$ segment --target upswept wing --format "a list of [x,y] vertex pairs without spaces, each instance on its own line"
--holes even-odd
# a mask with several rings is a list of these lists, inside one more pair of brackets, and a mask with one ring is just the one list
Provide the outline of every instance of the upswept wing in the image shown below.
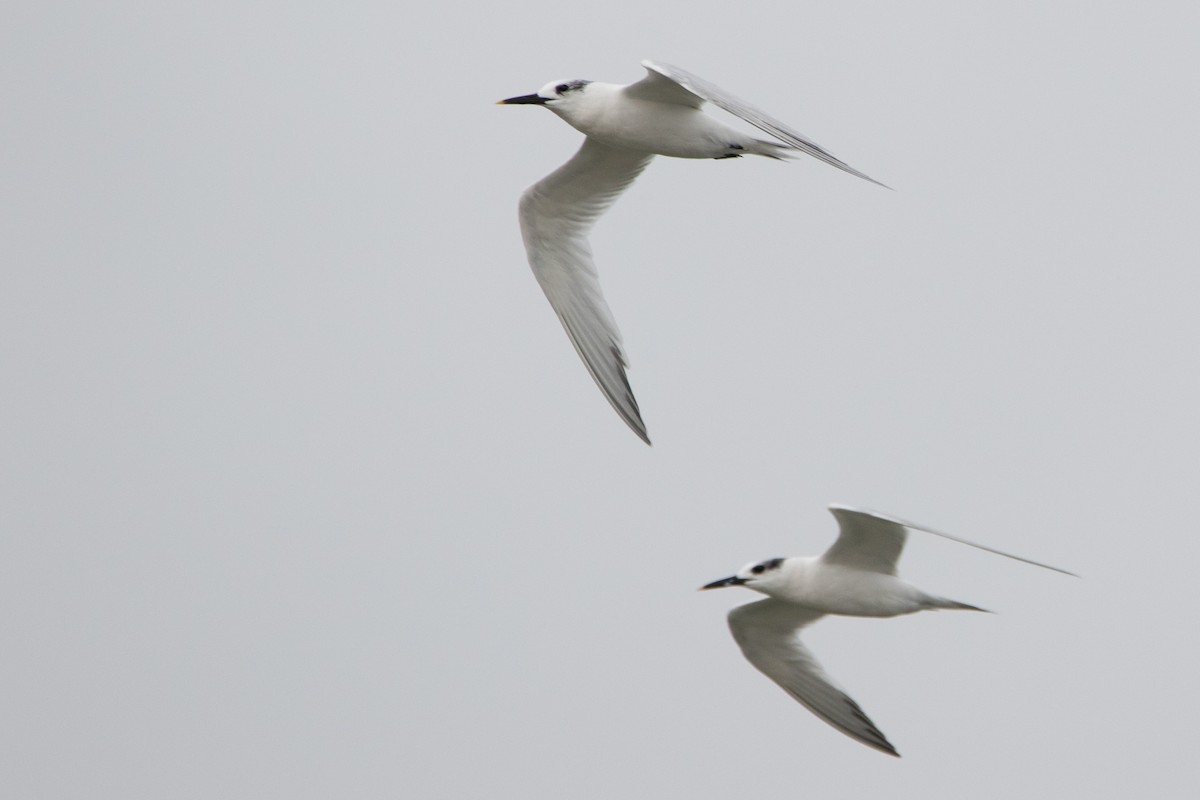
[[824,615],[810,609],[769,598],[734,608],[727,618],[734,638],[749,662],[817,716],[847,735],[870,747],[895,756],[899,755],[884,735],[849,696],[835,684],[799,638],[799,631]]
[[644,442],[651,443],[626,375],[628,364],[618,329],[602,293],[587,236],[595,221],[644,169],[654,156],[606,146],[588,138],[570,160],[524,192],[520,200],[519,219],[528,259],[535,276],[589,372],[614,409]]
[[1072,576],[1078,576],[1069,571],[992,548],[952,535],[872,511],[831,504],[830,510],[838,521],[840,529],[838,538],[822,557],[825,562],[892,575],[896,574],[896,565],[906,539],[908,529],[925,532],[998,555]]
[[822,147],[794,129],[711,83],[683,69],[663,63],[646,60],[641,63],[648,71],[648,77],[627,87],[626,94],[660,102],[671,102],[698,108],[704,101],[708,101],[774,137],[788,146],[805,153],[851,174],[886,188],[890,188],[838,159]]
[[897,564],[907,537],[907,530],[905,524],[871,513],[833,504],[830,509],[838,522],[840,530],[838,538],[822,557],[825,562],[867,571],[896,575]]

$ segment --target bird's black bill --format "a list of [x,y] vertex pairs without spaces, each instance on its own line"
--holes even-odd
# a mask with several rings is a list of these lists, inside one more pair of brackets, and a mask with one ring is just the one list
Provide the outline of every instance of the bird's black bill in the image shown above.
[[548,99],[536,94],[527,95],[509,98],[499,101],[498,104],[545,104]]
[[733,586],[737,586],[745,584],[747,580],[734,576],[712,582],[701,587],[700,590],[705,590]]

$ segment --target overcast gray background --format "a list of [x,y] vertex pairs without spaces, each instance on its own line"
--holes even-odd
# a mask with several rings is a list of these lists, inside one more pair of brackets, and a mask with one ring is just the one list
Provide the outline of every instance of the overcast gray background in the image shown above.
[[[1199,382],[1197,378],[1200,13],[1194,3],[728,3],[611,1],[503,3],[9,3],[0,32],[2,201],[0,489],[0,794],[7,798],[605,798],[1186,796],[1196,789]],[[786,120],[895,193],[814,162],[658,160],[598,226],[593,238],[603,283],[632,358],[631,379],[656,446],[640,444],[595,389],[529,272],[515,220],[518,193],[571,155],[581,137],[546,111],[492,104],[557,79],[638,80],[642,57],[680,64]],[[901,570],[923,588],[1000,612],[823,621],[806,635],[815,652],[905,756],[892,760],[828,728],[745,663],[725,628],[725,611],[753,594],[694,590],[756,558],[821,552],[836,530],[824,506],[833,501],[874,507],[1082,573],[1081,581],[916,535]]]

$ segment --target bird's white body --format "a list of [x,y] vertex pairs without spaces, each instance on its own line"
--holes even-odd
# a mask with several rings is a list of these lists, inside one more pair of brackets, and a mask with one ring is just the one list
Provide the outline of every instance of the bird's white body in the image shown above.
[[1052,570],[1064,571],[890,517],[842,506],[830,506],[840,525],[839,537],[822,556],[778,558],[746,565],[736,575],[707,584],[704,589],[741,585],[767,595],[767,599],[734,608],[728,615],[729,629],[748,661],[825,721],[861,743],[895,756],[896,750],[860,707],[829,677],[798,637],[799,631],[826,615],[890,617],[935,609],[984,610],[924,592],[896,576],[896,565],[910,529],[920,530]]
[[[798,132],[713,85],[677,67],[646,61],[647,77],[628,86],[579,80],[549,83],[535,94],[511,98],[500,103],[545,106],[586,136],[582,147],[570,160],[525,191],[521,198],[519,220],[531,268],[583,362],[611,405],[641,439],[650,441],[625,373],[628,361],[618,328],[601,291],[587,236],[594,222],[636,178],[656,155],[693,159],[725,159],[748,154],[782,158],[803,152],[871,182],[875,180],[847,165]],[[736,130],[701,112],[706,100],[773,136],[777,141],[767,141]]]
[[802,606],[824,614],[863,617],[894,617],[927,609],[947,607],[944,599],[928,594],[896,576],[828,563],[821,557],[792,557],[783,560],[777,579],[752,588],[775,599]]
[[645,99],[629,94],[631,86],[591,82],[575,95],[547,107],[569,124],[593,140],[615,147],[647,154],[694,159],[716,159],[745,153],[776,156],[787,148],[761,141],[743,132],[737,131],[701,111],[700,107]]

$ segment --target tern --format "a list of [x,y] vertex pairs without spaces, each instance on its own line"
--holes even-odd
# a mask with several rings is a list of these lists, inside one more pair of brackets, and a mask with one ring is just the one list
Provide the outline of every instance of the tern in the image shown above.
[[[870,182],[880,183],[843,162],[800,133],[714,85],[682,69],[658,62],[642,61],[648,76],[634,83],[622,85],[576,80],[550,82],[536,93],[500,100],[499,104],[544,106],[587,136],[573,158],[522,193],[519,205],[520,225],[531,269],[586,367],[616,412],[645,443],[651,443],[626,375],[628,361],[618,328],[602,293],[587,236],[594,222],[642,172],[655,155],[699,159],[727,159],[749,154],[781,159],[803,152]],[[706,100],[772,136],[777,142],[759,139],[729,127],[700,111]]]
[[764,594],[769,598],[734,608],[727,617],[731,633],[748,661],[821,719],[861,743],[896,757],[898,752],[860,707],[829,677],[798,637],[799,631],[824,616],[894,617],[926,610],[944,609],[986,611],[978,607],[927,593],[900,579],[895,568],[910,529],[930,533],[1013,559],[1070,575],[1074,573],[874,512],[834,504],[829,508],[839,523],[839,536],[822,556],[775,558],[746,565],[735,575],[703,585],[701,590],[741,585]]

